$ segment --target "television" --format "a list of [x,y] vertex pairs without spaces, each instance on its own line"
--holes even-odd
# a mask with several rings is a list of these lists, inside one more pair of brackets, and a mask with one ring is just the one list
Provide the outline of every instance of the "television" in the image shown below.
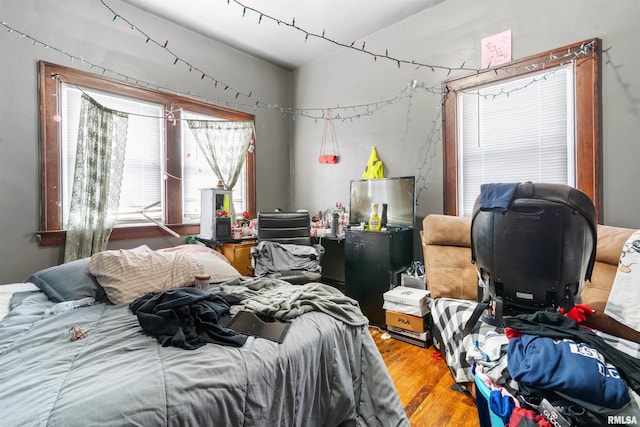
[[415,176],[398,177],[362,180],[352,180],[350,184],[349,219],[349,225],[358,225],[363,222],[368,223],[372,210],[372,204],[378,204],[378,215],[382,215],[382,205],[387,203],[387,227],[394,228],[413,228],[415,224]]

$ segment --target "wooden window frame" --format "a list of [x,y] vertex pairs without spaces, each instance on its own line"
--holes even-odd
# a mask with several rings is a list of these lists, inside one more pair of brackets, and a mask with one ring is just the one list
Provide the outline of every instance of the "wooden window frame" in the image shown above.
[[[442,112],[443,128],[443,213],[447,215],[460,215],[460,208],[458,204],[458,113],[457,92],[515,77],[538,72],[542,69],[539,65],[543,63],[546,70],[565,64],[571,59],[575,64],[575,138],[576,188],[588,195],[594,204],[599,223],[601,216],[601,182],[600,159],[601,140],[600,121],[600,73],[601,39],[590,39],[548,51],[502,65],[498,68],[486,70],[473,74],[444,81],[445,93]],[[572,55],[591,43],[592,47],[589,55]],[[571,53],[571,58],[565,56]]]
[[[41,246],[64,245],[66,236],[62,221],[62,128],[60,123],[53,118],[61,108],[59,96],[52,96],[61,92],[62,82],[156,103],[169,107],[173,105],[193,112],[211,115],[230,120],[246,121],[250,120],[255,122],[255,116],[182,96],[141,87],[72,68],[41,61],[39,65],[40,150],[41,199],[39,240]],[[166,226],[181,235],[198,235],[200,228],[199,224],[183,223],[181,180],[167,179],[164,183],[165,200],[164,215]],[[181,135],[182,131],[181,111],[173,111],[176,118],[176,126],[166,126],[165,138],[166,148],[166,171],[169,176],[182,177]],[[115,226],[109,240],[118,240],[148,238],[167,236],[165,231],[153,224],[131,226]],[[256,205],[255,156],[254,152],[248,152],[246,164],[247,206],[249,214],[255,217]]]

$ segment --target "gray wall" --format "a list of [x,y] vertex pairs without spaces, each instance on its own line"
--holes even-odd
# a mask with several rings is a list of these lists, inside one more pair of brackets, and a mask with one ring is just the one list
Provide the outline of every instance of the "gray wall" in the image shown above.
[[[514,59],[594,37],[602,38],[604,47],[611,49],[603,56],[602,83],[602,121],[603,223],[619,226],[639,228],[640,198],[635,196],[640,170],[637,166],[640,155],[640,83],[636,76],[640,63],[640,29],[637,25],[640,3],[636,0],[482,0],[448,0],[392,27],[366,38],[367,50],[382,52],[387,48],[391,56],[436,65],[477,67],[480,63],[480,39],[511,28]],[[349,180],[360,178],[373,145],[385,164],[386,176],[414,175],[418,176],[418,227],[426,214],[442,212],[442,150],[440,128],[440,97],[417,88],[411,98],[401,98],[370,116],[334,121],[340,160],[335,166],[318,164],[323,122],[300,117],[293,121],[269,109],[239,108],[257,115],[257,209],[270,210],[277,207],[315,211],[348,202]],[[394,62],[343,49],[291,73],[257,60],[113,0],[109,4],[158,39],[169,38],[171,46],[184,58],[243,91],[252,90],[256,99],[306,108],[348,106],[392,99],[413,80],[428,87],[438,87],[447,73],[405,65],[398,68]],[[39,228],[39,190],[37,61],[41,59],[82,69],[82,64],[0,29],[0,100],[0,238],[0,283],[20,281],[33,271],[61,262],[61,248],[40,248],[33,234]],[[111,22],[112,15],[97,1],[71,0],[0,0],[1,20],[45,42],[119,72],[183,92],[199,93],[211,99],[230,95],[202,85],[198,76],[192,77],[158,49],[149,46],[121,22]],[[143,243],[158,247],[176,244],[176,240],[170,237],[141,242],[113,242],[109,248],[130,247]],[[354,111],[334,109],[344,118]],[[416,238],[415,256],[421,256]]]
[[[480,43],[483,38],[511,29],[513,60],[587,39],[601,38],[605,49],[610,49],[602,58],[602,121],[603,223],[640,229],[640,202],[636,188],[640,180],[640,142],[640,82],[636,75],[640,65],[640,27],[636,24],[640,11],[640,2],[633,0],[533,0],[447,0],[388,29],[365,38],[367,50],[380,53],[388,49],[390,56],[434,65],[480,67]],[[340,159],[337,165],[321,165],[316,161],[322,136],[322,122],[300,119],[293,123],[293,205],[314,211],[332,206],[337,201],[348,202],[350,180],[360,178],[372,146],[376,146],[380,159],[385,163],[385,176],[417,175],[418,179],[418,229],[423,217],[431,213],[442,213],[442,155],[440,98],[417,88],[414,96],[390,105],[370,116],[335,122]],[[376,62],[368,55],[348,50],[343,50],[328,57],[319,59],[295,71],[293,77],[294,103],[298,106],[343,106],[368,103],[392,98],[413,80],[430,87],[438,87],[447,77],[447,72],[398,64],[379,58]],[[416,242],[415,256],[421,258],[420,248]],[[343,116],[353,111],[336,109]]]
[[[61,247],[40,248],[34,234],[39,228],[39,134],[37,61],[42,60],[86,70],[90,68],[77,60],[72,62],[67,55],[45,48],[2,28],[0,32],[0,183],[0,283],[20,282],[34,271],[62,262]],[[99,1],[71,0],[44,1],[0,0],[0,19],[12,27],[68,53],[133,78],[170,88],[181,93],[198,94],[211,100],[221,98],[223,102],[235,101],[235,95],[200,80],[200,76],[179,65],[173,65],[173,59],[161,48],[145,43],[145,39],[120,20],[112,21],[113,15]],[[160,42],[169,39],[168,47],[181,57],[222,81],[245,93],[252,91],[254,98],[281,105],[290,105],[290,72],[234,50],[147,14],[116,0],[107,3],[134,24]],[[260,209],[271,209],[289,204],[289,120],[274,110],[255,108],[250,100],[248,107],[236,108],[256,115],[257,145],[257,204]],[[183,243],[170,237],[140,241],[115,241],[108,248],[129,248],[144,243],[155,248]]]

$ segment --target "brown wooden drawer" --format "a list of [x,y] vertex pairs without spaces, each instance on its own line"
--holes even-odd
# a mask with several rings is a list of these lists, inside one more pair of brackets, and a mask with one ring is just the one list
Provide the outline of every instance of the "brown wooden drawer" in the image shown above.
[[256,246],[257,242],[253,241],[247,241],[249,242],[231,243],[224,243],[222,246],[222,253],[239,272],[244,276],[253,276],[253,269],[251,265],[251,256],[250,251],[252,247]]

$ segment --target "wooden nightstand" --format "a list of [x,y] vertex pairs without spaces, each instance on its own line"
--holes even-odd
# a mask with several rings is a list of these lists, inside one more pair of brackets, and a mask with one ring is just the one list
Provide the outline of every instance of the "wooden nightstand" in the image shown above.
[[254,276],[251,260],[251,256],[250,252],[251,248],[257,245],[257,241],[246,241],[244,242],[227,242],[221,245],[220,249],[222,253],[239,272],[244,276]]

